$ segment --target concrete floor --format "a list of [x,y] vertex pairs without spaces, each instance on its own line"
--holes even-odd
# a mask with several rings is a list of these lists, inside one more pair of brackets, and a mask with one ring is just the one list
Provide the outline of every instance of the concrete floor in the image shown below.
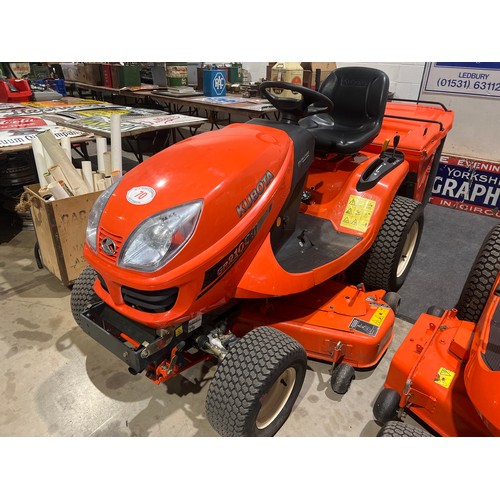
[[[157,386],[141,374],[134,376],[127,371],[127,366],[85,334],[74,322],[70,308],[70,290],[48,271],[36,267],[33,251],[35,232],[26,228],[0,244],[0,294],[2,322],[0,337],[0,391],[2,402],[0,406],[0,436],[217,436],[205,417],[204,406],[206,394],[215,366],[209,364],[195,367],[185,374]],[[375,436],[379,428],[372,418],[372,405],[383,385],[391,357],[412,325],[397,318],[395,325],[395,339],[378,366],[368,371],[358,371],[348,393],[342,396],[335,394],[330,387],[328,363],[310,360],[304,384],[291,416],[276,436]]]

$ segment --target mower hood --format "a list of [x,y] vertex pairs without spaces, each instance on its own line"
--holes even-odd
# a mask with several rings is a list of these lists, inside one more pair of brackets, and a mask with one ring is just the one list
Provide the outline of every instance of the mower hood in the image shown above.
[[234,124],[217,131],[205,133],[188,139],[168,148],[145,161],[126,174],[111,196],[102,213],[98,231],[98,255],[102,254],[99,242],[108,235],[123,246],[131,234],[140,224],[149,218],[166,210],[196,201],[202,201],[201,213],[192,239],[175,259],[184,262],[221,239],[245,220],[268,190],[276,192],[278,176],[282,180],[287,156],[294,145],[286,132],[269,127],[245,124]]

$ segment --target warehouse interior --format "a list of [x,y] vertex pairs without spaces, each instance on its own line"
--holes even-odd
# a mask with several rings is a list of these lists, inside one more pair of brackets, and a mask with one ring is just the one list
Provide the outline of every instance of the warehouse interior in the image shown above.
[[[496,239],[500,220],[500,148],[497,139],[500,93],[484,85],[500,80],[500,64],[490,52],[478,54],[467,44],[458,53],[435,49],[435,45],[418,52],[376,46],[366,53],[366,43],[326,55],[324,50],[305,50],[303,42],[274,53],[267,44],[251,43],[233,48],[185,46],[177,53],[139,44],[136,48],[105,51],[78,47],[61,51],[23,49],[2,57],[8,61],[52,61],[29,66],[30,72],[59,64],[65,93],[58,101],[105,103],[104,109],[121,110],[120,164],[122,183],[144,163],[155,168],[155,156],[169,150],[190,152],[188,145],[203,143],[209,155],[200,155],[199,173],[214,152],[218,133],[245,126],[250,119],[259,128],[263,121],[283,119],[267,105],[258,85],[275,77],[279,67],[284,81],[300,66],[302,87],[317,91],[332,72],[352,68],[374,69],[388,75],[388,116],[396,106],[439,101],[441,115],[453,112],[452,127],[445,131],[440,117],[410,129],[394,128],[364,154],[370,158],[393,158],[399,150],[409,162],[415,153],[404,142],[418,131],[426,137],[438,129],[446,138],[443,149],[428,158],[440,157],[427,190],[412,183],[413,195],[420,197],[423,226],[404,282],[397,290],[400,301],[393,315],[392,336],[382,356],[365,367],[358,367],[344,394],[337,392],[331,375],[336,363],[313,355],[308,345],[303,383],[286,418],[267,440],[237,439],[222,421],[233,411],[230,404],[218,412],[213,409],[218,363],[213,353],[175,376],[157,367],[156,379],[146,370],[138,372],[84,329],[87,321],[77,325],[74,312],[75,282],[89,264],[82,247],[88,244],[87,217],[100,194],[114,185],[108,174],[93,178],[93,191],[80,197],[38,192],[41,183],[32,139],[17,152],[0,142],[0,155],[6,172],[13,164],[24,170],[25,160],[33,166],[26,179],[13,179],[15,194],[6,195],[0,166],[2,201],[0,221],[0,301],[2,305],[0,442],[6,451],[0,462],[15,480],[8,492],[70,494],[76,496],[94,494],[143,493],[145,479],[123,481],[124,472],[137,468],[137,459],[150,465],[157,452],[168,455],[162,464],[169,494],[206,494],[215,487],[219,498],[283,496],[294,498],[324,494],[323,480],[310,483],[309,477],[340,479],[339,491],[352,494],[353,480],[360,495],[387,495],[380,483],[384,477],[405,488],[414,463],[440,491],[476,494],[492,485],[444,485],[443,474],[470,475],[478,456],[494,453],[495,431],[484,434],[458,425],[461,437],[439,430],[433,419],[436,397],[428,419],[409,405],[398,417],[419,435],[450,436],[445,439],[378,440],[383,425],[373,414],[382,390],[390,385],[391,363],[420,325],[419,318],[433,306],[448,312],[463,302],[463,291],[481,254],[498,274]],[[84,167],[100,175],[99,136],[112,159],[114,139],[111,114],[99,124],[101,131],[86,128],[100,113],[84,115],[75,106],[61,123],[51,115],[1,114],[5,100],[0,103],[0,119],[41,116],[52,128],[76,126],[69,157],[85,184]],[[75,204],[69,233],[54,221],[40,224],[45,206],[86,197],[85,205]],[[226,189],[228,204],[240,221],[250,213],[252,189],[264,189],[262,174],[235,202]],[[145,117],[148,126],[166,116],[179,116],[180,121],[157,130],[132,128],[124,113],[137,114],[136,123]],[[135,82],[122,80],[112,92],[104,82],[103,65],[112,66],[124,78],[134,70]],[[204,87],[209,74],[204,71],[221,72],[227,77],[222,98]],[[175,87],[191,87],[200,106],[195,110],[168,94]],[[65,239],[74,246],[72,270],[57,253]],[[27,460],[34,482],[19,486],[23,478],[16,463]],[[145,169],[135,179],[129,190],[152,185]],[[97,274],[99,291],[104,290],[110,271],[106,264]],[[173,81],[173,66],[186,68],[186,81]],[[454,402],[448,421],[459,422],[460,403]],[[326,63],[277,63],[272,60],[324,60]],[[455,318],[445,314],[439,320],[444,332]],[[52,258],[44,245],[63,242]],[[121,206],[127,220],[130,200],[126,191]],[[493,460],[482,465],[481,474],[493,474]],[[343,226],[346,233],[361,234],[358,226]],[[160,63],[177,56],[189,63]],[[494,249],[490,256],[484,256],[486,239]],[[111,31],[110,47],[123,33]],[[33,207],[33,198],[40,196],[42,209]],[[370,295],[372,289],[358,288],[354,293]],[[386,196],[410,196],[401,189]],[[46,87],[44,92],[62,92],[61,87]],[[483,325],[484,320],[470,322],[470,329]],[[491,63],[460,63],[481,58]],[[254,488],[241,488],[242,481],[251,481]],[[467,366],[469,352],[457,365]],[[388,296],[381,293],[374,302],[383,302]],[[159,201],[136,205],[141,210]],[[244,110],[238,109],[243,99],[249,99]],[[100,81],[93,80],[98,64]],[[213,62],[193,63],[203,57]],[[186,28],[177,37],[185,41]],[[169,359],[175,371],[174,351]],[[242,155],[253,152],[251,143]],[[250,387],[235,392],[250,394]],[[471,334],[467,349],[475,345]],[[132,338],[131,351],[139,351]],[[202,174],[192,185],[200,185]],[[339,216],[345,224],[345,210]]]

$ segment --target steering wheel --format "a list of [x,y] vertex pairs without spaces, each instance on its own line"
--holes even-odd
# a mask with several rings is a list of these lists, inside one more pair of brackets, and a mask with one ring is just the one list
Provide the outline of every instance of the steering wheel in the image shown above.
[[[279,111],[282,112],[284,120],[289,120],[296,121],[307,116],[319,113],[328,113],[333,110],[334,104],[326,95],[303,86],[280,81],[265,81],[260,86],[260,90],[265,98]],[[269,92],[268,88],[275,88],[292,91],[301,94],[302,99],[286,98],[279,98]]]

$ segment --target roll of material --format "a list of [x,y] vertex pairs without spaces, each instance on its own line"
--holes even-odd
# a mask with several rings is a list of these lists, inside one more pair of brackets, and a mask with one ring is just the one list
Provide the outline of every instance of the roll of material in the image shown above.
[[92,175],[93,179],[94,191],[100,191],[98,182],[104,179],[104,174],[103,174],[100,172],[94,172]]
[[39,182],[41,187],[46,187],[49,183],[46,179],[44,175],[47,171],[47,167],[45,158],[44,153],[44,149],[42,144],[36,136],[31,139],[33,153]]
[[107,176],[111,176],[112,171],[111,164],[111,152],[106,152],[103,154],[104,168],[104,175]]
[[106,187],[105,179],[102,178],[97,181],[98,192],[99,191],[103,191]]
[[47,130],[38,134],[37,135],[43,146],[53,160],[62,170],[67,180],[68,186],[75,195],[85,194],[89,192],[85,182],[78,174],[75,168],[63,149],[58,142],[50,130]]
[[90,161],[82,161],[82,168],[83,178],[85,181],[89,190],[89,192],[94,192],[94,182],[93,178],[92,165]]
[[70,161],[72,160],[71,143],[70,138],[68,137],[62,137],[61,140],[61,146],[62,148],[65,152]]
[[112,178],[110,177],[106,177],[104,178],[105,182],[105,186],[106,188],[111,186],[112,184]]
[[[65,175],[61,168],[57,165],[50,167],[48,171],[51,175],[53,179],[53,181],[56,181],[65,185],[67,189],[70,189]],[[71,194],[74,194],[72,190],[71,189]]]
[[122,156],[121,133],[121,117],[118,113],[113,113],[110,118],[111,136],[111,160],[112,170],[118,170],[122,173]]
[[122,177],[121,173],[117,170],[116,170],[112,172],[111,171],[111,176],[112,182],[113,184],[117,182]]
[[47,186],[47,188],[52,194],[56,200],[60,199],[69,198],[68,194],[59,182],[55,181],[54,181]]
[[98,137],[96,138],[97,160],[97,171],[100,172],[105,172],[104,153],[108,152],[107,151],[107,139],[103,137]]
[[56,181],[55,180],[50,172],[48,172],[48,171],[44,173],[44,178],[46,183],[45,186],[41,186],[41,187],[45,187],[52,182]]

